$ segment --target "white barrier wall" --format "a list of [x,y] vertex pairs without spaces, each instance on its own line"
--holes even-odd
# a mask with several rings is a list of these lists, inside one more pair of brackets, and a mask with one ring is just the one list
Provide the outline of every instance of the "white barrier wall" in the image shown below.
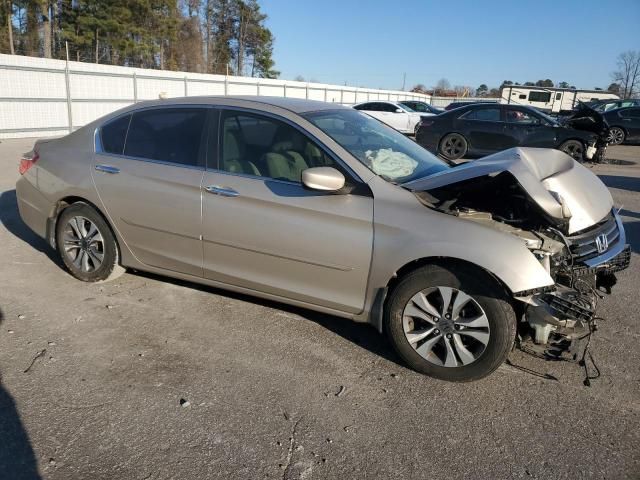
[[57,60],[0,54],[0,139],[5,138],[63,135],[117,109],[136,102],[157,98],[162,91],[169,97],[205,95],[254,95],[302,98],[346,104],[377,100],[403,100],[412,99],[430,102],[430,95],[399,91],[370,89],[325,84],[290,81],[133,68]]

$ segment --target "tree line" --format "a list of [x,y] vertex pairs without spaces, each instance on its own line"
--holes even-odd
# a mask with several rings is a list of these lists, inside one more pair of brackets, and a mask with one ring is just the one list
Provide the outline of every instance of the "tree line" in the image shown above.
[[[501,89],[510,86],[534,86],[546,88],[555,88],[576,89],[576,87],[565,81],[555,82],[548,78],[520,83],[505,79],[498,88],[491,88],[486,84],[482,84],[476,88],[468,86],[452,86],[446,78],[441,78],[433,88],[429,89],[422,84],[415,85],[411,91],[431,94],[437,96],[471,96],[493,98],[501,98]],[[617,69],[611,75],[613,82],[605,89],[623,98],[632,98],[640,95],[640,51],[628,51],[619,55],[617,59]],[[604,90],[600,87],[594,87],[594,90]]]
[[0,53],[4,53],[65,59],[68,51],[70,60],[126,66],[207,73],[246,75],[267,78],[276,78],[280,73],[274,68],[273,51],[274,37],[265,24],[266,17],[256,0],[24,0],[18,1],[0,0]]

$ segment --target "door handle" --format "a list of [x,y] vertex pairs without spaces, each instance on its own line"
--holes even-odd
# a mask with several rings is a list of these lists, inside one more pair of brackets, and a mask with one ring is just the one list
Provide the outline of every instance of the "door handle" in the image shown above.
[[116,167],[111,166],[107,165],[99,164],[95,166],[95,170],[106,173],[112,174],[116,174],[120,172],[120,169]]
[[209,186],[205,186],[205,190],[210,193],[222,196],[229,197],[238,197],[240,193],[231,188],[227,187],[223,187],[215,185],[211,185]]

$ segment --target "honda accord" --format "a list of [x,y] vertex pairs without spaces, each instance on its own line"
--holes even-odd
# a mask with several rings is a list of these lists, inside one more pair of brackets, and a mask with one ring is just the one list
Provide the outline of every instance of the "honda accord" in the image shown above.
[[545,351],[568,354],[594,330],[595,288],[608,289],[615,283],[615,272],[628,266],[630,255],[623,228],[609,192],[595,175],[564,153],[556,150],[515,148],[454,169],[394,129],[355,109],[307,100],[260,97],[195,97],[139,103],[111,113],[60,139],[39,140],[20,162],[17,195],[20,214],[26,224],[56,249],[69,272],[83,282],[112,280],[128,268],[146,271],[275,300],[371,324],[386,335],[403,360],[415,370],[444,380],[467,381],[483,378],[502,364],[511,350],[517,331]]

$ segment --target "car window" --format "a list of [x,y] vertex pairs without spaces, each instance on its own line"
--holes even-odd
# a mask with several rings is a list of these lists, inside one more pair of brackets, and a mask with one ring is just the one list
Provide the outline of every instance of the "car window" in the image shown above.
[[506,121],[511,123],[526,124],[537,124],[541,123],[539,118],[531,113],[522,110],[516,109],[508,109],[506,112]]
[[124,146],[131,115],[126,115],[104,125],[100,130],[100,136],[102,148],[102,152],[107,153],[122,155],[124,150]]
[[412,140],[390,127],[364,114],[348,109],[342,109],[309,113],[304,116],[350,153],[353,157],[379,176],[391,182],[404,183],[448,169],[448,165]]
[[500,108],[482,108],[480,109],[473,109],[463,114],[460,118],[467,120],[490,121],[496,122],[500,121]]
[[139,111],[133,114],[126,140],[125,155],[140,158],[175,163],[183,165],[194,166],[201,164],[199,154],[203,130],[208,109],[200,108],[162,108]]
[[371,110],[371,106],[374,104],[369,103],[365,103],[363,104],[362,104],[354,106],[355,109],[360,110]]
[[253,114],[228,110],[223,113],[221,122],[219,168],[229,173],[250,175],[294,182],[301,182],[302,171],[308,168],[328,166],[341,169],[317,144],[299,130],[285,122],[269,117]]
[[384,103],[380,104],[383,105],[385,111],[393,113],[395,113],[399,108],[398,106],[388,103]]
[[623,101],[620,105],[620,107],[628,107],[635,106],[635,102],[633,101]]

